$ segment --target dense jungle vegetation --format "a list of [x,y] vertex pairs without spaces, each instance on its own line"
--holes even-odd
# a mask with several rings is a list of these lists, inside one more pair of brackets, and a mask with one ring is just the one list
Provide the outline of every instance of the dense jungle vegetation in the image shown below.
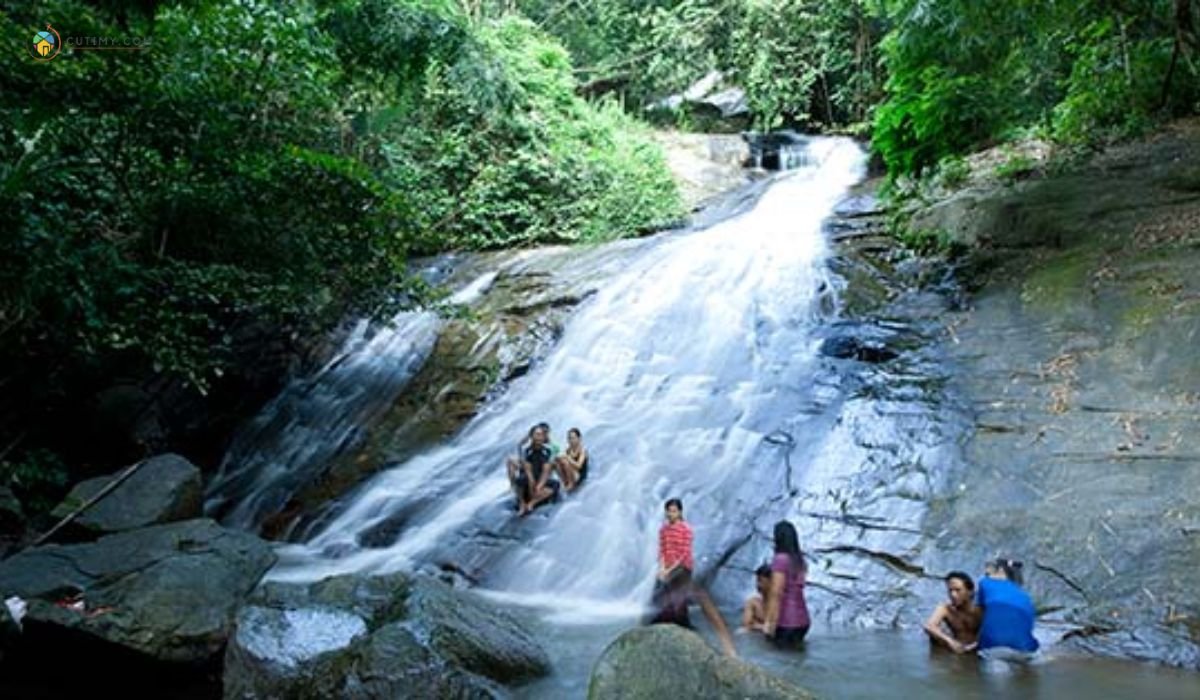
[[[0,483],[24,495],[55,491],[78,456],[62,449],[64,408],[83,402],[117,376],[170,376],[201,394],[220,382],[233,361],[234,327],[250,318],[298,334],[317,334],[350,312],[379,312],[435,296],[405,270],[412,257],[445,251],[604,240],[655,230],[684,214],[662,155],[643,120],[646,106],[716,70],[744,90],[755,126],[845,131],[867,137],[892,176],[927,174],[975,148],[1029,135],[1084,148],[1141,134],[1167,118],[1196,113],[1200,99],[1199,5],[1191,0],[319,0],[53,0],[0,3],[0,30],[10,41],[0,58],[0,416]],[[49,24],[68,37],[137,37],[143,51],[100,51],[66,46],[50,61],[33,57],[30,41]]]

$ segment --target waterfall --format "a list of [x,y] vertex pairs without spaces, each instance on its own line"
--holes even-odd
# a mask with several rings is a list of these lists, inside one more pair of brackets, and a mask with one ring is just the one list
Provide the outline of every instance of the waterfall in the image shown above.
[[[813,330],[820,319],[818,298],[828,286],[821,223],[847,188],[861,177],[865,163],[861,150],[848,139],[814,139],[806,144],[797,169],[779,176],[752,210],[699,231],[672,237],[642,250],[572,317],[552,355],[445,443],[377,475],[355,493],[349,504],[306,543],[282,547],[276,579],[305,580],[343,572],[383,572],[451,560],[482,570],[486,588],[531,599],[549,593],[597,608],[637,606],[648,590],[662,500],[680,496],[701,540],[714,547],[733,523],[742,523],[766,490],[783,491],[784,474],[748,475],[771,445],[765,439],[806,394],[818,352]],[[592,457],[592,476],[579,491],[521,521],[514,517],[502,461],[534,422],[551,421],[556,441],[563,441],[567,427],[580,427]],[[399,515],[404,523],[394,543],[373,548],[362,545],[360,535]]]
[[[435,312],[403,312],[378,327],[366,320],[358,321],[335,356],[312,376],[292,381],[235,439],[208,490],[205,512],[219,516],[224,524],[245,529],[255,529],[265,517],[282,509],[293,495],[317,475],[332,460],[358,446],[367,427],[380,418],[388,406],[429,357],[441,324]],[[450,303],[466,304],[480,296],[494,280],[495,273],[484,274],[453,296]]]

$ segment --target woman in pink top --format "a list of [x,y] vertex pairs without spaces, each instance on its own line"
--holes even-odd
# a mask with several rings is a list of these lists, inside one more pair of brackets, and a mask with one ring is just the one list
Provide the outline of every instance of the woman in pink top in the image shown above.
[[791,522],[781,521],[774,526],[774,557],[771,563],[771,581],[767,599],[766,621],[762,630],[778,646],[784,648],[796,648],[800,646],[811,625],[804,594],[807,566],[799,546],[797,533]]

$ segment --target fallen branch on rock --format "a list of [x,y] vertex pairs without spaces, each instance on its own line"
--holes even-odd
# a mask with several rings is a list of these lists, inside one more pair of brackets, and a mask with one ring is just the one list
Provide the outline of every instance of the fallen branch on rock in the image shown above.
[[878,517],[849,514],[828,514],[813,512],[801,512],[797,515],[823,520],[833,521],[867,530],[894,531],[916,534],[923,534],[919,529],[887,524],[883,519]]
[[877,551],[854,545],[836,545],[836,546],[814,549],[816,553],[826,554],[831,553],[848,553],[859,554],[879,560],[889,567],[904,573],[934,580],[940,580],[941,577],[927,573],[924,567],[913,564],[898,556],[890,553]]
[[60,530],[90,508],[107,496],[134,474],[147,460],[141,460],[128,468],[117,477],[110,482],[95,495],[65,517],[49,530],[33,542],[32,547],[36,547],[45,543]]
[[1091,599],[1086,590],[1072,579],[1057,569],[1042,562],[1034,561],[1035,568],[1048,573],[1056,577],[1080,595],[1085,601],[1090,603]]

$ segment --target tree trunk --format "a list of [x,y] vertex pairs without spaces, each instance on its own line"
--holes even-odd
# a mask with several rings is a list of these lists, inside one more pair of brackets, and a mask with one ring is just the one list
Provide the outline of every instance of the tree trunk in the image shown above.
[[[1186,51],[1196,52],[1198,41],[1193,16],[1192,0],[1174,0],[1175,25],[1175,39],[1171,61],[1165,76],[1160,96],[1159,109],[1165,108],[1168,102],[1172,80],[1180,57]],[[1186,54],[1184,57],[1192,71],[1195,72],[1195,68]]]

